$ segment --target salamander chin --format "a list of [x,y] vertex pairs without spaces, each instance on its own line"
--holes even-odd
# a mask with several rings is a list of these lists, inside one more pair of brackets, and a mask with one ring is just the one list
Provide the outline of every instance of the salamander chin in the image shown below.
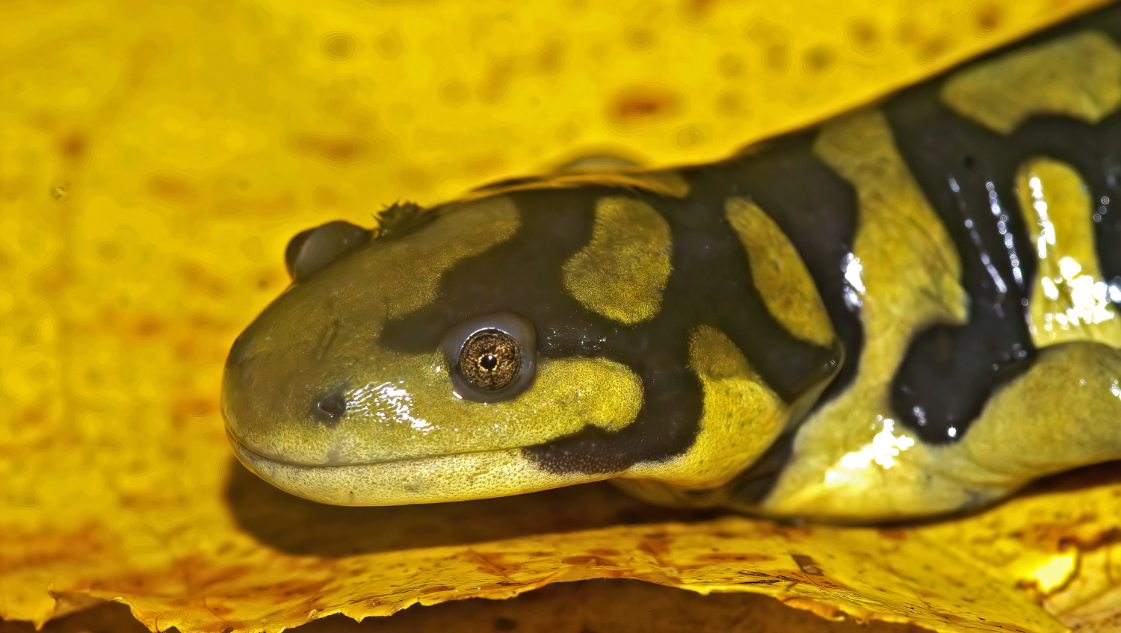
[[286,492],[316,502],[347,506],[380,506],[458,501],[503,496],[548,489],[586,481],[587,477],[566,477],[543,473],[523,456],[521,449],[508,449],[443,455],[354,464],[297,464],[264,456],[254,452],[232,434],[228,432],[229,442],[238,460],[259,477]]

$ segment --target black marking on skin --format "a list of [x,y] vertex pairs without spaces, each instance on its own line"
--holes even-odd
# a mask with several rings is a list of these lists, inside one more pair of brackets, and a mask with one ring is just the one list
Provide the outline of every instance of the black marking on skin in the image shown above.
[[[713,168],[683,172],[693,193],[684,199],[661,200],[660,208],[669,220],[673,234],[673,270],[666,288],[662,309],[653,322],[678,322],[682,339],[699,323],[711,325],[729,337],[767,384],[786,402],[793,402],[802,394],[832,376],[836,367],[837,353],[794,337],[770,313],[754,285],[745,247],[724,216],[728,198],[741,193],[740,169],[734,165],[727,169]],[[665,336],[648,339],[653,343],[666,340]]]
[[348,403],[344,394],[341,390],[327,394],[320,398],[312,407],[312,417],[328,428],[334,428],[345,414],[348,407]]
[[[1098,169],[1083,175],[1092,193],[1091,199],[1097,201],[1099,205],[1095,211],[1096,245],[1100,267],[1104,278],[1117,286],[1121,286],[1121,128],[1116,121],[1118,115],[1114,114],[1100,126],[1105,132],[1102,136],[1099,147],[1103,150],[1102,161]],[[1115,6],[1082,19],[1084,24],[1107,33],[1116,42],[1121,42],[1121,6]]]
[[[955,115],[939,101],[937,82],[904,93],[884,106],[899,150],[953,240],[962,265],[961,282],[970,299],[968,322],[964,325],[936,325],[916,335],[892,382],[891,401],[895,413],[911,430],[928,443],[946,443],[961,437],[995,388],[1028,370],[1035,351],[1024,317],[1026,290],[1035,274],[1035,257],[1013,190],[1016,171],[1026,155],[1008,152],[1007,139]],[[1020,279],[1016,279],[1006,236],[1018,255]],[[992,215],[989,182],[1000,206],[999,216]]]
[[[1027,302],[1037,269],[1036,245],[1031,242],[1014,188],[1018,168],[1032,157],[1047,156],[1069,164],[1084,178],[1093,200],[1117,196],[1117,175],[1121,170],[1121,115],[1112,115],[1096,126],[1065,117],[1041,116],[1027,120],[1008,136],[999,135],[950,111],[938,98],[941,82],[931,82],[905,92],[884,105],[900,151],[952,237],[963,264],[962,283],[970,297],[969,322],[963,326],[936,325],[916,336],[892,384],[891,407],[907,427],[928,443],[945,443],[960,440],[994,391],[1029,369],[1037,354],[1026,323]],[[1107,211],[1096,225],[1097,250],[1106,280],[1121,273],[1121,219]],[[990,207],[994,195],[1001,208],[995,216]],[[1015,276],[1013,256],[1019,262],[1019,281]],[[1006,236],[1010,236],[1014,251],[1006,247]]]
[[[851,251],[856,229],[857,215],[856,194],[851,184],[833,172],[812,150],[816,132],[801,132],[767,142],[763,148],[739,158],[712,166],[699,167],[684,171],[693,191],[714,191],[751,199],[774,221],[791,241],[809,271],[844,351],[844,361],[840,371],[819,399],[819,403],[827,402],[846,388],[855,376],[859,367],[864,335],[859,316],[845,301],[844,259]],[[741,342],[730,330],[724,332],[743,349]],[[732,327],[738,332],[752,324],[744,322]],[[757,337],[753,331],[740,332],[743,337]],[[758,361],[748,356],[753,364]]]
[[[644,458],[663,458],[686,450],[695,436],[701,408],[701,386],[687,368],[687,330],[668,332],[666,326],[642,333],[588,311],[565,290],[562,277],[563,264],[590,241],[596,200],[626,192],[608,187],[589,187],[577,189],[549,189],[518,191],[508,194],[521,213],[521,225],[513,237],[477,256],[465,259],[444,274],[437,300],[402,319],[385,323],[380,342],[386,347],[414,353],[434,349],[450,326],[485,313],[509,312],[526,317],[536,327],[540,337],[538,351],[541,360],[577,356],[604,357],[627,365],[641,376],[647,396],[636,423],[612,435],[593,427],[553,443],[526,451],[546,468],[556,472],[606,473],[619,471]],[[658,414],[658,420],[646,420],[652,411]]]
[[[724,218],[724,206],[730,195],[753,199],[791,239],[813,277],[846,353],[844,367],[819,402],[843,392],[858,370],[864,334],[858,317],[844,300],[843,261],[853,242],[857,215],[854,190],[812,154],[813,131],[773,140],[757,152],[720,163],[681,170],[692,192],[681,201],[623,187],[541,188],[508,193],[522,214],[522,225],[511,239],[457,265],[444,276],[438,300],[418,312],[386,324],[381,341],[387,347],[409,352],[430,351],[449,326],[478,314],[507,311],[525,316],[539,328],[541,358],[601,357],[628,365],[642,379],[645,401],[636,421],[617,433],[591,427],[524,452],[549,472],[612,473],[641,461],[661,461],[682,453],[694,442],[702,399],[700,384],[687,366],[688,331],[705,323],[727,334],[771,387],[788,402],[828,372],[829,352],[793,338],[767,311],[753,285],[744,249]],[[1020,267],[1025,286],[1034,277],[1034,262],[1011,187],[1017,167],[1030,156],[1044,153],[1071,164],[1083,174],[1095,195],[1118,199],[1116,178],[1121,172],[1116,116],[1096,128],[1055,116],[1028,121],[1009,138],[1000,137],[948,111],[937,99],[938,79],[901,94],[884,105],[901,153],[951,234],[963,262],[963,284],[973,300],[970,322],[964,327],[935,326],[917,336],[893,384],[893,405],[902,423],[928,443],[960,439],[992,390],[1029,367],[1033,352],[1023,319],[1023,291],[1011,275],[1011,263],[989,206],[988,181],[1004,209],[1004,226],[1021,254]],[[631,195],[644,199],[668,220],[673,234],[673,269],[660,312],[651,321],[630,328],[585,310],[563,289],[562,265],[589,241],[596,200],[607,195]],[[1105,276],[1121,276],[1118,214],[1105,213],[1096,228]],[[773,472],[781,470],[784,441],[774,447]],[[1004,281],[1004,292],[999,292],[980,252]],[[959,191],[950,191],[949,178],[954,177]],[[924,411],[921,425],[914,406]]]
[[[507,311],[527,317],[539,330],[539,358],[599,357],[624,364],[641,378],[645,399],[635,421],[616,433],[593,427],[524,451],[529,457],[549,472],[616,473],[638,462],[666,460],[687,450],[695,439],[702,407],[702,386],[688,366],[688,334],[699,324],[709,324],[730,336],[772,389],[789,402],[833,373],[836,353],[793,338],[768,312],[752,283],[747,255],[738,237],[723,216],[727,197],[739,194],[730,172],[714,177],[704,176],[710,189],[684,200],[668,199],[646,192],[606,186],[518,191],[507,194],[521,212],[522,223],[515,235],[478,256],[465,259],[444,275],[437,300],[420,310],[384,326],[380,343],[388,348],[412,353],[434,349],[448,328],[475,315]],[[566,291],[562,277],[563,264],[590,241],[596,202],[605,196],[637,196],[653,206],[670,223],[673,239],[672,270],[659,313],[649,322],[627,327],[587,310]]]

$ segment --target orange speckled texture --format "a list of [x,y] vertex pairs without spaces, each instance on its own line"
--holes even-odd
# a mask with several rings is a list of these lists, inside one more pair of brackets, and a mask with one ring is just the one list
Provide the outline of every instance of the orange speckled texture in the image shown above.
[[[524,497],[426,507],[363,509],[319,506],[281,494],[245,472],[229,455],[217,403],[222,363],[233,338],[287,282],[280,255],[289,236],[337,217],[368,225],[383,206],[403,198],[430,205],[492,179],[550,168],[573,157],[611,153],[654,166],[715,160],[756,139],[814,122],[921,79],[978,53],[1102,4],[1083,0],[813,3],[551,1],[531,4],[430,1],[100,2],[9,2],[0,7],[0,594],[0,618],[40,623],[104,600],[124,601],[144,626],[219,633],[279,631],[334,612],[358,618],[464,597],[503,598],[553,582],[597,578],[635,578],[701,592],[755,591],[822,615],[918,623],[936,630],[1061,631],[1065,625],[1109,631],[1121,609],[1117,467],[1084,471],[1074,489],[1053,485],[969,519],[889,530],[778,526],[770,522],[646,507],[601,484]],[[1033,579],[1051,561],[1073,557],[1071,573],[1042,587]]]

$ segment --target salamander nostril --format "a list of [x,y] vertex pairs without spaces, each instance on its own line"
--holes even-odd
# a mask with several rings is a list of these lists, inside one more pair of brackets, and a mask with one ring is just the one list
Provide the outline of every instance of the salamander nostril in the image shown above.
[[328,395],[319,400],[312,408],[313,415],[322,423],[326,426],[332,427],[338,423],[342,416],[346,413],[348,404],[346,398],[342,393],[337,392]]

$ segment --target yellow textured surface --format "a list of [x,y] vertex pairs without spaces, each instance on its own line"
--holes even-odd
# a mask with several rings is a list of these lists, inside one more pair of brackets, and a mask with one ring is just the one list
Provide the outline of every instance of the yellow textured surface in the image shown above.
[[[781,601],[759,594],[741,593],[704,595],[649,583],[623,579],[554,584],[509,600],[472,599],[410,609],[391,618],[370,618],[359,623],[339,615],[323,618],[298,628],[299,633],[490,633],[515,630],[521,633],[586,633],[590,631],[610,631],[614,633],[697,633],[702,630],[730,633],[930,633],[926,628],[893,623],[825,620],[807,611],[785,607]],[[109,603],[48,622],[43,633],[88,633],[95,630],[116,633],[147,633],[124,605]],[[34,633],[34,627],[24,622],[0,622],[0,633]]]
[[1058,630],[1030,594],[1015,587],[1066,547],[1088,550],[1080,576],[1044,603],[1071,623],[1118,612],[1108,535],[1117,531],[1118,483],[1027,498],[965,522],[901,531],[782,528],[746,519],[619,528],[615,525],[678,518],[595,486],[514,499],[445,506],[365,510],[318,506],[283,496],[231,463],[217,407],[221,365],[234,336],[286,283],[281,257],[287,238],[310,225],[339,217],[365,224],[382,205],[407,197],[429,204],[496,176],[536,171],[578,155],[620,151],[652,164],[706,161],[765,135],[813,122],[1092,6],[1094,1],[850,3],[594,3],[572,0],[521,5],[440,2],[15,2],[0,7],[0,414],[0,617],[41,621],[105,598],[127,602],[148,627],[189,631],[275,631],[334,611],[360,617],[471,594],[499,597],[558,580],[625,575],[703,591],[754,590],[783,595],[796,606],[918,622],[942,629]]

